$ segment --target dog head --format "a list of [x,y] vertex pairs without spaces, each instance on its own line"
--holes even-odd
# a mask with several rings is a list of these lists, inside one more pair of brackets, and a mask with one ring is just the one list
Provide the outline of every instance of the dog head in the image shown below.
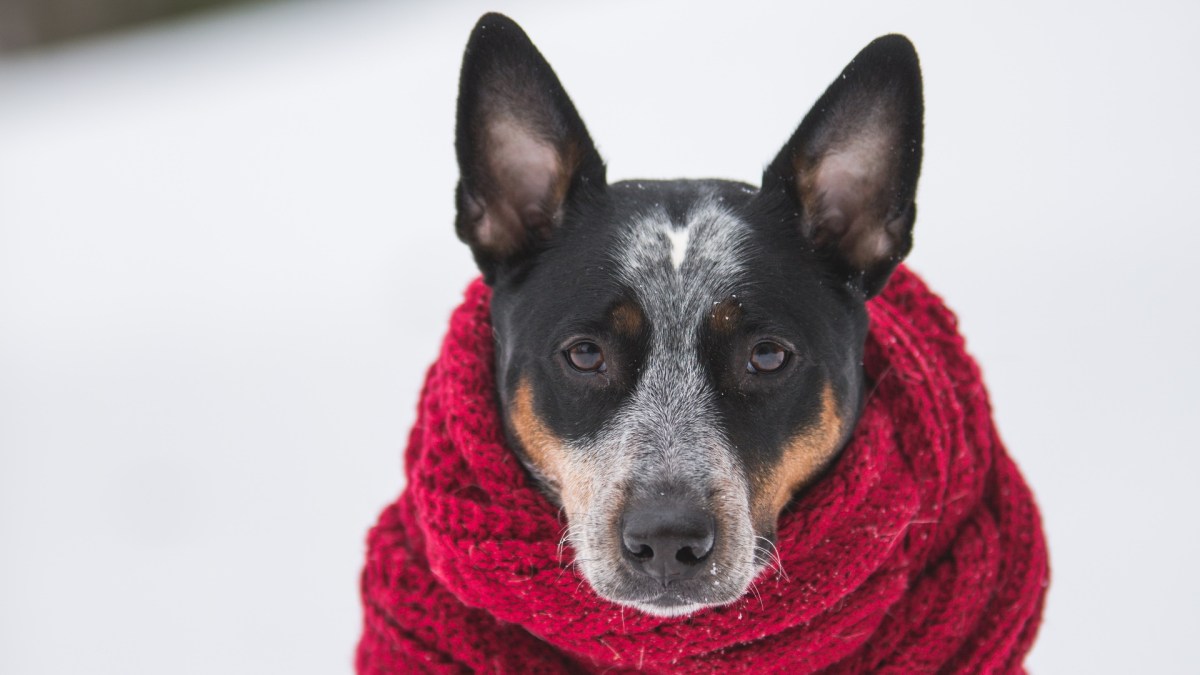
[[791,499],[833,461],[855,425],[863,397],[862,352],[867,329],[865,301],[880,291],[911,245],[915,193],[922,152],[922,88],[917,56],[907,39],[893,34],[865,47],[826,91],[764,172],[761,188],[729,181],[628,181],[611,184],[586,127],[549,65],[515,22],[493,13],[482,18],[469,39],[461,74],[455,145],[460,169],[456,227],[492,288],[498,396],[511,445],[552,500],[563,507],[576,564],[600,597],[665,617],[735,601],[770,562],[778,518]]

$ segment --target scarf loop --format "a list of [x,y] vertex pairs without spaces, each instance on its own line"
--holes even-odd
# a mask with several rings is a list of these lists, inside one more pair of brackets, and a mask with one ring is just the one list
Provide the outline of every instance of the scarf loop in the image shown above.
[[428,372],[404,461],[408,485],[371,530],[361,586],[365,625],[355,658],[358,673],[772,672],[805,673],[1019,672],[1038,628],[1049,575],[1045,543],[1034,499],[998,437],[978,367],[966,352],[953,315],[916,275],[901,265],[882,294],[868,303],[870,326],[863,365],[874,385],[853,437],[832,468],[780,515],[777,546],[785,574],[766,570],[743,599],[686,617],[661,619],[601,600],[571,566],[571,548],[557,549],[565,524],[506,446],[494,393],[490,290],[477,279],[454,314],[438,359]]

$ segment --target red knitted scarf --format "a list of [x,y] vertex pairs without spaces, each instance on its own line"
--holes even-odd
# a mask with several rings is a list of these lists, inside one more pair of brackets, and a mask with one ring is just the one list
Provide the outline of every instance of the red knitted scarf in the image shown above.
[[408,486],[370,532],[361,588],[366,618],[356,660],[359,673],[457,672],[480,671],[509,673],[616,672],[1018,672],[1037,631],[1048,578],[1047,556],[1038,513],[1029,490],[997,437],[978,367],[966,353],[953,316],[914,274],[901,266],[884,292],[868,304],[871,325],[864,366],[875,384],[853,439],[830,472],[780,516],[778,544],[785,576],[766,571],[741,601],[680,618],[655,618],[599,599],[556,549],[564,524],[505,445],[493,391],[493,339],[488,310],[489,290],[477,280],[454,315],[438,361],[430,369],[405,458]]

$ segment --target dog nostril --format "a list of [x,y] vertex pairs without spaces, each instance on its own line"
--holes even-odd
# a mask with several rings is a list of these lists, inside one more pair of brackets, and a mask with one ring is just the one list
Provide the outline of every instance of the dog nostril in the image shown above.
[[648,545],[643,544],[635,550],[631,550],[633,557],[641,561],[651,560],[654,556],[653,549]]
[[711,550],[711,548],[698,555],[692,546],[688,546],[680,549],[676,554],[676,560],[682,563],[689,565],[695,564],[701,562]]

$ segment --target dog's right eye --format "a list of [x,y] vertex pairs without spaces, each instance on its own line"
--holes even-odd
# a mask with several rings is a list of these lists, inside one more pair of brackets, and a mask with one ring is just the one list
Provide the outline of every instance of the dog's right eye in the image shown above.
[[764,341],[756,344],[752,349],[747,365],[747,372],[753,374],[774,372],[780,370],[788,361],[789,352],[783,346],[771,341]]
[[603,353],[599,346],[592,342],[582,341],[574,344],[564,351],[565,356],[572,367],[581,372],[602,372],[606,370],[606,366]]

